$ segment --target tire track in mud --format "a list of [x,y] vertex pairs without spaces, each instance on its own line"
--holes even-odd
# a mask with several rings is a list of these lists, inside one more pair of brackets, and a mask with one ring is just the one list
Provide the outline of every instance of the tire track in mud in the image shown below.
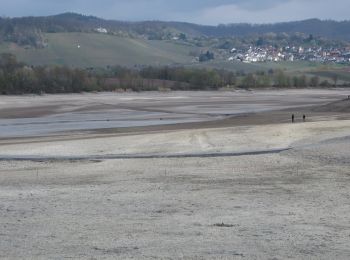
[[277,154],[282,152],[291,150],[292,148],[286,148],[279,149],[261,150],[254,151],[236,152],[212,153],[196,153],[174,154],[137,154],[123,155],[117,154],[113,155],[98,155],[76,156],[29,156],[10,156],[12,155],[2,156],[0,154],[0,161],[22,161],[45,162],[84,161],[98,161],[107,160],[140,159],[168,159],[191,158],[206,158],[229,157],[236,157],[243,156],[256,155]]

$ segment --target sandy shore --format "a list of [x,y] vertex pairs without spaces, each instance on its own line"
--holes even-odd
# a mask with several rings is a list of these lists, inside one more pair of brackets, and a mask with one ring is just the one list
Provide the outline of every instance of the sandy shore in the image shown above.
[[[43,137],[1,138],[0,146],[0,258],[15,259],[167,259],[349,259],[350,227],[350,133],[350,122],[346,108],[349,104],[332,96],[323,103],[315,97],[316,105],[309,108],[295,106],[219,119],[204,123],[190,122],[185,124],[85,130]],[[307,122],[289,123],[290,112],[300,115],[308,111]],[[19,160],[22,158],[38,158],[38,160]]]

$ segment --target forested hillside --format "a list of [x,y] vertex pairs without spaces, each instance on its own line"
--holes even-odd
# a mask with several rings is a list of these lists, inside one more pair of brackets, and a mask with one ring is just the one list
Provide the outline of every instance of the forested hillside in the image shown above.
[[54,16],[40,17],[6,18],[0,18],[0,41],[8,41],[23,45],[28,45],[38,47],[45,47],[45,40],[44,33],[73,32],[96,32],[96,28],[104,28],[109,34],[121,36],[134,37],[142,37],[146,39],[154,39],[158,40],[171,39],[174,37],[184,38],[209,37],[216,37],[220,38],[231,37],[243,37],[255,35],[261,35],[271,33],[292,35],[299,33],[307,35],[311,34],[317,37],[321,37],[339,40],[350,40],[350,21],[337,22],[335,21],[323,21],[316,19],[294,22],[255,25],[249,24],[234,24],[214,26],[206,26],[180,22],[163,22],[157,21],[135,22],[127,22],[107,20],[102,19],[92,16],[88,16],[72,13],[66,13]]

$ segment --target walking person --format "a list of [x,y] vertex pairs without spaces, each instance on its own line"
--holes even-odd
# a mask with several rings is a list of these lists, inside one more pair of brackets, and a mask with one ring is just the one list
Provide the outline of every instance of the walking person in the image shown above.
[[292,123],[294,123],[295,119],[295,117],[293,113],[292,115]]
[[306,122],[306,115],[304,113],[303,118],[303,122]]

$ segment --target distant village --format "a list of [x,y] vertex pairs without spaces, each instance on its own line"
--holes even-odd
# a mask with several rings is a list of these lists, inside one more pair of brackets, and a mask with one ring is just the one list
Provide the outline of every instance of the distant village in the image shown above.
[[[229,53],[228,61],[238,61],[246,63],[271,62],[290,61],[306,61],[324,63],[350,64],[350,47],[346,48],[332,47],[319,47],[287,46],[279,48],[272,46],[251,46],[248,48],[243,49],[237,48],[232,48]],[[214,59],[214,54],[209,51],[205,53],[202,53],[197,61],[202,62]],[[95,28],[95,32],[105,34],[109,33],[108,32],[107,28],[99,27]],[[172,38],[173,41],[186,40],[186,35],[181,34]]]
[[323,47],[306,48],[299,46],[288,46],[281,48],[274,48],[272,45],[267,47],[249,47],[249,49],[243,50],[237,49],[235,48],[231,49],[230,54],[229,61],[239,61],[247,63],[268,62],[291,61],[305,61],[327,63],[333,63],[346,64],[350,63],[350,48],[321,48]]

